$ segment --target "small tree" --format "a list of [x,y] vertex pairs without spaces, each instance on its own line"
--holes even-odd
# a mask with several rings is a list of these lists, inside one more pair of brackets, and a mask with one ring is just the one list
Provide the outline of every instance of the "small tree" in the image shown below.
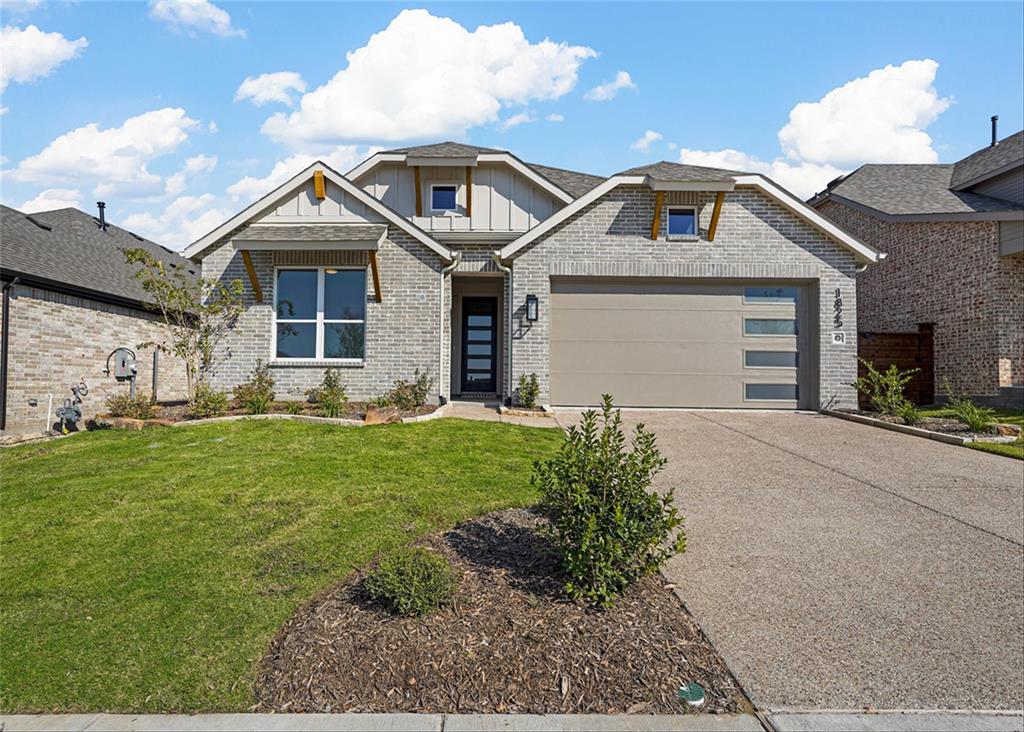
[[139,348],[153,347],[165,353],[179,357],[185,362],[189,401],[194,399],[196,386],[213,367],[218,359],[217,347],[234,325],[245,308],[242,296],[244,288],[239,279],[226,283],[213,279],[188,277],[184,272],[161,261],[143,248],[124,249],[126,262],[139,266],[135,275],[144,291],[152,297],[154,309],[159,310],[167,327],[168,338],[139,344]]

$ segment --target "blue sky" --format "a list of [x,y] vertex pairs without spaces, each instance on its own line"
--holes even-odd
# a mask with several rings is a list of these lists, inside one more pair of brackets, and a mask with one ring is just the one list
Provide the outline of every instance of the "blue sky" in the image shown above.
[[[3,3],[2,201],[31,209],[77,203],[89,211],[103,197],[114,220],[170,246],[181,247],[317,156],[345,170],[375,148],[448,138],[511,150],[526,160],[603,174],[659,159],[759,170],[804,195],[863,162],[952,162],[988,143],[988,116],[999,113],[1001,137],[1024,127],[1024,3],[813,4],[809,3],[619,4],[444,3],[431,5],[249,2],[57,2]],[[251,94],[238,94],[247,77]]]

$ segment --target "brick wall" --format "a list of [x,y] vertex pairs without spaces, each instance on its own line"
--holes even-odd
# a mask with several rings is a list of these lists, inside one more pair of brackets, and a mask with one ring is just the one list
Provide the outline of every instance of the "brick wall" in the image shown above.
[[[83,414],[87,418],[103,411],[106,397],[119,391],[127,391],[128,385],[104,374],[107,355],[119,347],[133,348],[137,354],[140,369],[136,383],[138,392],[150,394],[152,382],[152,349],[137,349],[139,343],[161,339],[165,327],[156,314],[46,290],[18,285],[11,290],[10,333],[8,364],[7,433],[37,432],[56,421],[52,412],[67,398],[72,398],[70,388],[83,378],[91,391],[83,401]],[[184,399],[187,395],[184,363],[166,354],[160,354],[158,398],[167,401]],[[47,415],[48,393],[53,395],[53,407]],[[29,405],[33,398],[37,406]]]
[[[382,303],[374,301],[372,279],[367,269],[366,339],[364,364],[357,366],[339,366],[350,399],[364,400],[379,395],[398,378],[411,378],[415,369],[427,370],[435,380],[433,399],[437,399],[440,389],[448,385],[450,278],[445,278],[444,364],[439,367],[441,328],[439,317],[439,285],[442,262],[437,254],[408,235],[391,227],[389,237],[379,246],[378,258],[382,288]],[[263,294],[263,303],[255,302],[241,257],[229,241],[203,259],[203,276],[228,281],[239,278],[246,287],[247,309],[221,348],[219,362],[210,377],[214,387],[225,390],[247,380],[257,359],[268,361],[273,353],[274,264],[365,265],[366,253],[336,252],[251,252]],[[272,364],[278,399],[303,399],[305,391],[321,382],[325,368],[337,364],[315,362],[303,365]]]
[[[649,239],[655,193],[645,186],[620,186],[539,238],[517,256],[513,265],[515,282],[513,342],[513,384],[522,373],[537,372],[544,402],[549,399],[548,361],[549,357],[550,275],[599,276],[647,276],[696,278],[795,279],[809,281],[817,292],[820,334],[818,401],[848,407],[856,406],[856,395],[850,384],[856,377],[857,300],[854,277],[856,264],[854,255],[764,195],[747,188],[726,194],[714,243],[706,241],[705,231],[710,221],[714,199],[713,194],[696,196],[703,235],[698,242],[665,241],[665,216],[659,241]],[[845,345],[831,345],[833,291],[838,288],[844,301]],[[527,328],[522,314],[527,293],[539,296],[541,319]]]
[[945,377],[970,395],[995,396],[1001,387],[1024,384],[1024,256],[999,257],[997,222],[932,222],[890,223],[831,200],[819,206],[818,211],[889,256],[858,276],[861,331],[915,331],[919,323],[934,322],[935,376],[937,389]]

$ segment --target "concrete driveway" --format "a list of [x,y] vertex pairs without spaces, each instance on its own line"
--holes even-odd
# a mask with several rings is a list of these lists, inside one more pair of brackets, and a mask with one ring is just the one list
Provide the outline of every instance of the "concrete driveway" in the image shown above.
[[623,413],[627,423],[644,422],[655,431],[669,463],[659,482],[674,489],[685,518],[690,550],[670,562],[665,573],[756,704],[763,709],[1021,709],[1024,696],[1024,462],[812,414],[652,411]]

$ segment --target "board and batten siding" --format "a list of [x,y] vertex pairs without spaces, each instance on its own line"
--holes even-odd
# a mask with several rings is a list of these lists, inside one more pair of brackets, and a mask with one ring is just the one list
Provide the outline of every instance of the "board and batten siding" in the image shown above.
[[312,178],[307,183],[292,194],[282,199],[253,223],[381,223],[385,221],[382,217],[329,180],[325,180],[326,196],[323,200],[316,198]]
[[1024,204],[1024,165],[994,177],[970,188],[970,192],[1014,202],[1018,204]]
[[[420,176],[423,216],[415,216],[415,179],[413,168],[403,164],[382,164],[356,181],[367,192],[422,228],[429,231],[525,231],[547,218],[563,205],[548,193],[504,164],[488,164],[472,167],[473,196],[471,217],[466,215],[466,168],[462,166],[420,167]],[[435,183],[456,185],[458,211],[453,214],[431,215],[430,204],[431,186]]]

